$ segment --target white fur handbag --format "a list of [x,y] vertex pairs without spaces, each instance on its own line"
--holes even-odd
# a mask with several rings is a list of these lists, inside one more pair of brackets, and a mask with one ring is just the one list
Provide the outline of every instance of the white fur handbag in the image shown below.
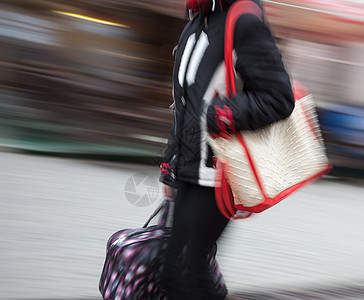
[[[314,101],[312,95],[306,93],[303,87],[294,81],[295,107],[291,115],[286,119],[277,122],[258,130],[239,132],[227,138],[209,138],[208,141],[217,159],[217,171],[215,192],[218,206],[222,213],[229,218],[239,218],[237,211],[242,211],[259,213],[274,205],[305,184],[321,177],[330,170],[331,166],[326,154],[318,122]],[[234,17],[227,17],[225,44],[225,57],[228,91],[231,86],[231,93],[236,94],[235,77],[232,59],[232,49],[233,33],[236,20],[242,13],[259,13],[260,8],[250,1],[239,1],[234,4],[241,5],[228,10],[233,12]]]

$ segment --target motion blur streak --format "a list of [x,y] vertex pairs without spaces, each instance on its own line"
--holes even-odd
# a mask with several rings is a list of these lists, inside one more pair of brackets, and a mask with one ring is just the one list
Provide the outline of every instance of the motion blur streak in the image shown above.
[[297,5],[293,5],[293,4],[277,2],[277,1],[264,0],[265,4],[266,3],[276,4],[277,5],[290,7],[297,8],[305,10],[318,12],[328,14],[333,14],[331,13],[323,10],[317,9],[306,7],[301,6]]
[[172,101],[170,76],[173,65],[173,58],[171,54],[182,20],[116,1],[100,1],[91,4],[78,1],[36,1],[32,4],[26,1],[6,1],[0,4],[0,73],[0,122],[1,126],[0,143],[4,146],[58,153],[147,156],[161,154],[170,128],[173,116],[168,108]]
[[[342,12],[334,12],[327,10],[323,9],[319,9],[315,8],[307,7],[302,6],[288,3],[284,3],[276,1],[266,0],[262,0],[266,3],[276,4],[278,5],[292,7],[301,9],[305,10],[318,12],[333,15],[343,15]],[[350,9],[349,7],[342,5],[344,6],[340,6],[341,9],[344,9],[345,12],[350,13],[354,15],[357,14],[363,16],[363,14],[359,12],[355,9]],[[330,3],[326,3],[326,6],[330,7],[331,6]],[[321,1],[317,1],[316,4],[319,4],[320,2]],[[316,2],[311,2],[311,4],[315,3]],[[293,2],[298,2],[296,1],[290,1]],[[310,2],[305,2],[308,3]]]
[[102,20],[94,18],[81,15],[73,13],[66,12],[53,10],[52,12],[64,15],[81,19],[106,25],[110,25],[119,27],[128,28],[129,28],[129,26],[113,22]]
[[[174,59],[172,53],[184,23],[184,0],[126,0],[122,1],[110,0],[91,1],[77,0],[34,1],[18,0],[2,0],[0,6],[0,145],[9,147],[49,152],[79,154],[93,154],[111,156],[161,156],[174,117],[169,108],[173,101],[171,90],[171,76]],[[265,11],[292,77],[307,86],[314,95],[318,105],[321,124],[330,157],[335,165],[364,169],[364,128],[363,124],[364,104],[364,1],[314,0],[265,0]]]
[[[97,287],[103,263],[107,238],[118,229],[140,227],[157,205],[162,195],[151,206],[142,208],[131,205],[125,197],[128,182],[137,174],[152,175],[158,185],[159,169],[157,165],[165,147],[173,119],[171,81],[174,59],[172,52],[185,23],[184,0],[0,0],[0,151],[0,170],[0,299],[100,299]],[[303,189],[268,212],[243,222],[232,222],[219,243],[219,263],[230,291],[237,296],[229,299],[327,300],[364,299],[363,182],[350,183],[334,174]],[[330,158],[336,170],[363,176],[364,164],[364,0],[266,0],[265,11],[291,76],[309,88],[317,102],[321,126]],[[10,153],[13,149],[82,157],[132,160],[132,156],[151,162],[153,166],[125,163],[118,163]],[[135,187],[135,195],[144,194],[149,186]]]

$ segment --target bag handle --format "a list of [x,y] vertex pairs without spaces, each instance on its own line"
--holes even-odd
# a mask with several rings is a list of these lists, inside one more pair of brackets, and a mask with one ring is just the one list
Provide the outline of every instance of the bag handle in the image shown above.
[[226,80],[227,94],[227,98],[236,95],[236,88],[235,75],[233,61],[233,50],[235,27],[236,23],[240,16],[247,14],[252,14],[258,17],[262,22],[263,18],[263,13],[260,7],[255,3],[251,1],[237,1],[229,8],[226,19],[225,32],[225,37],[224,50],[226,70]]
[[[237,1],[229,9],[226,19],[225,32],[224,52],[225,58],[225,63],[227,98],[229,98],[236,95],[236,90],[235,73],[233,61],[233,50],[235,27],[236,23],[240,16],[247,14],[252,14],[258,17],[262,22],[263,18],[263,13],[260,7],[255,3],[251,1]],[[217,165],[217,174],[215,188],[215,195],[217,204],[222,214],[229,219],[245,218],[249,216],[240,217],[236,215],[237,211],[234,204],[234,198],[230,187],[225,176],[224,163],[218,160]],[[246,149],[245,143],[240,133],[237,131],[237,137],[242,145]],[[257,177],[257,174],[253,164],[253,171]],[[250,157],[248,150],[247,152],[248,158]],[[262,187],[258,178],[258,184]]]
[[169,209],[170,205],[170,201],[167,199],[165,199],[156,209],[143,226],[143,228],[146,228],[154,217],[162,211],[162,215],[158,223],[158,227],[163,227],[166,225],[168,214]]
[[215,189],[215,196],[217,205],[222,215],[229,219],[244,219],[249,218],[252,214],[252,212],[244,211],[239,211],[235,206],[234,201],[234,197],[231,189],[226,179],[225,174],[225,165],[222,161],[218,160],[217,163],[217,171]]
[[233,218],[237,211],[234,205],[233,197],[230,196],[231,189],[226,187],[227,183],[225,176],[224,164],[219,158],[216,162],[215,193],[215,200],[218,207],[223,216],[229,219]]

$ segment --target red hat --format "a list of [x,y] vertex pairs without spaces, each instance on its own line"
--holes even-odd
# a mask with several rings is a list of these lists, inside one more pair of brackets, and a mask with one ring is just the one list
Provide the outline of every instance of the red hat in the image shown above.
[[213,1],[211,0],[186,0],[186,8],[191,10],[195,10],[199,8],[200,7],[204,6],[205,4],[210,3]]

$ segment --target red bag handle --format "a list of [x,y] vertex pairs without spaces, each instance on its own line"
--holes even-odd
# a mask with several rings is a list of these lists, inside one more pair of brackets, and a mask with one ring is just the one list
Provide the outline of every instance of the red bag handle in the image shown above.
[[[263,15],[262,10],[258,5],[251,1],[237,1],[229,9],[226,19],[225,32],[225,42],[224,46],[225,62],[227,97],[230,97],[236,95],[236,86],[232,52],[233,49],[235,25],[239,17],[245,14],[252,14],[256,16],[262,21]],[[219,160],[216,165],[217,171],[215,190],[216,203],[220,211],[226,218],[235,219],[237,209],[235,208],[233,194],[225,176],[224,163]],[[237,137],[246,149],[245,143],[241,135],[237,132]],[[257,178],[257,173],[253,166],[253,171]],[[248,159],[251,159],[247,151]],[[258,183],[262,189],[259,179]]]
[[255,3],[251,1],[238,1],[233,4],[229,9],[226,19],[225,32],[225,38],[224,49],[226,69],[226,77],[227,95],[228,99],[231,95],[236,95],[236,87],[234,69],[232,52],[233,50],[234,37],[235,27],[236,23],[240,16],[247,14],[252,14],[256,16],[262,21],[263,15],[261,8]]

